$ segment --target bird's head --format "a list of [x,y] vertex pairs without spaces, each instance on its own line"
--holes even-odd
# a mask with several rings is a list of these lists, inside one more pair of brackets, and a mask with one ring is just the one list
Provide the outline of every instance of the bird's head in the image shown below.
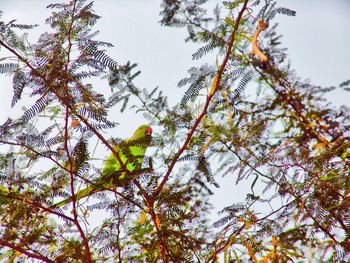
[[149,126],[147,126],[145,132],[145,136],[151,136],[152,134],[152,128]]
[[150,126],[146,125],[143,125],[139,127],[135,132],[133,138],[138,139],[138,138],[147,137],[151,137],[152,133],[152,128]]

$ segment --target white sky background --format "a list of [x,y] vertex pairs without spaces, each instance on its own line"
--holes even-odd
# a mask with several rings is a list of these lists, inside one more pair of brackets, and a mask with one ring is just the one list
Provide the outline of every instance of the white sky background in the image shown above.
[[[102,17],[95,28],[101,31],[97,39],[111,42],[115,47],[108,50],[110,56],[121,63],[128,61],[137,62],[142,73],[136,80],[136,84],[142,88],[152,89],[157,86],[168,96],[171,105],[179,102],[187,87],[181,89],[177,88],[178,81],[187,75],[187,71],[191,66],[203,63],[203,61],[192,61],[192,55],[200,46],[184,42],[185,34],[185,29],[160,27],[159,22],[160,0],[96,0],[93,9]],[[312,83],[324,86],[337,85],[350,77],[350,0],[280,0],[277,4],[297,11],[297,17],[290,17],[277,14],[274,21],[280,21],[278,32],[283,34],[282,43],[288,50],[293,67],[302,79],[310,78]],[[16,23],[40,24],[39,29],[48,29],[44,25],[45,20],[52,12],[44,7],[57,1],[37,0],[0,0],[0,10],[4,11],[2,21],[17,19]],[[216,192],[213,200],[217,211],[237,200],[245,199],[245,194],[240,194],[230,178],[219,179],[220,188]],[[112,120],[121,124],[116,128],[117,134],[109,134],[118,137],[129,137],[138,126],[145,122],[142,115],[134,116],[127,114],[122,115],[116,110],[111,116]],[[10,107],[12,95],[11,78],[0,76],[0,124],[9,117],[17,114]],[[331,99],[338,104],[350,104],[349,93],[335,92]],[[110,90],[106,81],[96,83],[96,90]],[[36,40],[43,31],[30,30],[30,34],[35,35],[31,40]],[[2,58],[3,48],[0,52]],[[68,2],[62,0],[56,2]]]

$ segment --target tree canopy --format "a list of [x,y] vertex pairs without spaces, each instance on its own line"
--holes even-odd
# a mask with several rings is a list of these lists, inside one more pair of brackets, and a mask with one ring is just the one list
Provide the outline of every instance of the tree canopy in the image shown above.
[[[193,59],[200,62],[211,52],[218,59],[191,67],[177,85],[184,96],[174,105],[169,104],[166,90],[159,87],[152,89],[138,87],[134,82],[141,73],[135,62],[121,63],[106,51],[114,45],[99,38],[94,28],[101,18],[93,9],[94,3],[83,0],[73,0],[47,6],[53,13],[46,20],[51,30],[42,34],[36,43],[29,43],[27,36],[36,25],[19,24],[16,20],[0,22],[0,73],[12,76],[12,108],[20,102],[25,104],[22,115],[15,119],[8,118],[0,127],[0,261],[15,262],[101,262],[302,262],[310,260],[321,262],[347,262],[350,258],[350,151],[349,134],[350,116],[348,107],[331,104],[326,97],[333,90],[350,91],[350,80],[345,80],[337,86],[321,87],[299,78],[288,61],[285,47],[281,46],[276,16],[295,16],[297,12],[270,0],[248,0],[224,1],[211,12],[206,9],[206,0],[161,0],[160,23],[166,27],[183,27],[187,29],[186,41],[202,45],[193,55]],[[135,172],[127,168],[128,157],[117,158],[124,144],[134,147],[140,142],[127,140],[110,131],[123,128],[110,118],[111,110],[119,110],[121,114],[141,114],[153,129],[152,139],[137,175],[126,184],[112,186],[85,198],[75,199],[79,190],[96,185],[102,173],[106,156],[114,154],[121,173],[131,177]],[[213,192],[220,191],[219,179],[223,176],[231,178],[232,186],[250,183],[243,202],[230,204],[219,212],[220,218],[213,225],[210,221]],[[91,84],[91,79],[101,79],[106,82],[103,88]],[[61,207],[54,205],[67,198],[73,202]],[[94,222],[92,214],[98,215],[100,223]],[[99,146],[106,154],[95,151]]]

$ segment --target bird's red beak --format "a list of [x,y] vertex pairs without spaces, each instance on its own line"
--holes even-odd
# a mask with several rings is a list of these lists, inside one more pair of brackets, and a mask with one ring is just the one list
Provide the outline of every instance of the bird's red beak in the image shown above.
[[145,135],[147,136],[151,136],[152,132],[152,128],[151,127],[147,127],[146,130]]

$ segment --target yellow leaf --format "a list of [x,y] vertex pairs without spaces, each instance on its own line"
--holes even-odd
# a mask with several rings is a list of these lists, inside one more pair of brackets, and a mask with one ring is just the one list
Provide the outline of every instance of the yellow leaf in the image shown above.
[[265,30],[267,26],[263,21],[259,20],[259,27],[256,31],[254,35],[252,40],[252,44],[253,54],[257,54],[261,61],[262,62],[264,62],[268,60],[268,59],[260,50],[257,44],[258,38],[259,35],[261,31]]
[[236,221],[240,222],[244,222],[245,221],[244,218],[240,217],[236,219],[238,220]]
[[61,155],[63,154],[63,150],[60,146],[57,150],[58,154]]
[[250,223],[247,221],[245,221],[245,229],[249,229],[250,227]]
[[349,154],[345,151],[344,151],[341,156],[342,159],[345,159],[348,155]]
[[254,252],[253,252],[252,248],[250,244],[247,244],[246,246],[248,250],[249,255],[251,256],[254,262],[257,262],[257,259]]
[[158,216],[156,214],[155,222],[158,230],[159,229],[161,228],[160,225],[160,220]]
[[323,150],[326,146],[326,144],[322,142],[321,143],[317,143],[314,147],[315,148],[323,148]]
[[313,128],[317,126],[317,125],[313,123],[306,124],[307,127]]
[[278,240],[279,239],[275,236],[272,236],[272,245],[275,246]]
[[146,213],[142,213],[141,216],[140,221],[141,225],[143,225],[147,217]]
[[77,124],[78,126],[80,122],[77,120],[73,120],[71,124],[71,125],[73,128],[77,126]]
[[235,23],[235,22],[228,17],[226,17],[225,20],[225,22],[233,27],[234,27]]
[[252,42],[253,38],[252,37],[248,37],[248,36],[244,34],[239,34],[244,37],[249,41]]
[[14,262],[14,260],[22,255],[22,253],[20,252],[16,252],[18,253],[14,253],[11,258],[10,258],[8,262],[12,262],[10,263]]
[[232,113],[230,107],[228,98],[225,92],[223,91],[222,93],[227,102],[227,106],[229,114],[230,120],[231,122],[232,120]]
[[260,260],[260,263],[268,263],[270,256],[271,258],[271,253],[269,253],[269,254]]
[[209,96],[215,95],[214,94],[217,88],[217,81],[218,75],[216,75],[213,81],[212,87],[209,93]]

